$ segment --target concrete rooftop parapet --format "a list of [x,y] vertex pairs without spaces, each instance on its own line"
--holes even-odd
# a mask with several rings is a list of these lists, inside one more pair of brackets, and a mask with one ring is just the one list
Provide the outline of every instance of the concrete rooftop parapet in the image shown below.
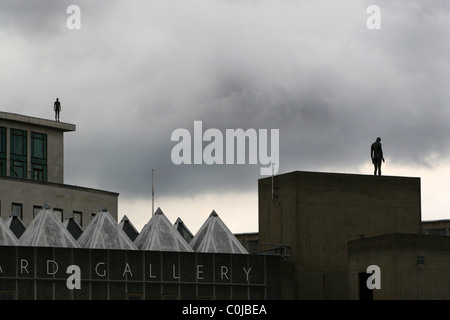
[[61,122],[45,119],[40,118],[21,115],[12,113],[4,112],[0,112],[0,120],[16,121],[22,123],[51,128],[65,132],[76,131],[76,125],[68,123]]

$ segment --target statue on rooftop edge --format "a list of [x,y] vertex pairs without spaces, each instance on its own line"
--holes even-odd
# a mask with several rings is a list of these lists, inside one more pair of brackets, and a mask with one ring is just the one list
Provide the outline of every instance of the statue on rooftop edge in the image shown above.
[[385,160],[383,156],[382,146],[380,137],[377,137],[376,141],[371,145],[371,156],[372,162],[374,166],[374,175],[381,175],[381,161],[385,162]]
[[61,106],[60,102],[58,98],[56,98],[56,101],[54,103],[55,119],[55,121],[58,121],[59,123],[59,115],[61,110]]

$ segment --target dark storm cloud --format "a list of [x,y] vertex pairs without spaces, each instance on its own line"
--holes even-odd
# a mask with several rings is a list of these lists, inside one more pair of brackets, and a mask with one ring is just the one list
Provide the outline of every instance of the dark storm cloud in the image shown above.
[[[43,2],[42,7],[31,1],[1,2],[4,21],[23,36],[47,34],[45,45],[33,43],[28,49],[39,53],[39,61],[34,54],[12,49],[8,56],[19,77],[28,77],[25,96],[21,98],[24,106],[35,104],[30,115],[52,118],[50,105],[57,94],[63,102],[62,120],[77,124],[77,132],[66,134],[66,182],[117,191],[128,197],[148,197],[151,191],[151,169],[155,169],[158,192],[168,195],[192,195],[207,192],[256,190],[261,165],[173,165],[170,154],[176,143],[169,140],[176,128],[185,128],[193,134],[194,120],[203,121],[203,129],[280,129],[280,173],[293,170],[319,170],[352,171],[370,160],[369,147],[377,136],[381,136],[388,161],[411,166],[430,166],[449,157],[449,94],[446,88],[449,82],[450,22],[449,6],[444,1],[422,2],[407,1],[381,2],[382,30],[368,30],[365,26],[367,2],[351,1],[345,6],[329,1],[316,2],[227,1],[197,1],[194,5],[181,2],[142,1],[105,3],[79,2],[82,12],[82,30],[73,32],[63,29],[67,15],[54,1]],[[26,113],[14,108],[14,88],[10,87],[11,94],[0,98],[11,112]],[[4,38],[14,44],[16,38],[3,31]],[[30,2],[35,14],[21,11]],[[8,89],[8,80],[0,76],[1,84]]]
[[33,34],[33,35],[37,35],[45,31],[53,30],[53,20],[55,16],[60,15],[66,12],[61,10],[61,2],[48,0],[36,1],[29,1],[25,0],[11,1],[4,0],[0,2],[0,24],[2,28],[9,28],[19,32],[25,36]]

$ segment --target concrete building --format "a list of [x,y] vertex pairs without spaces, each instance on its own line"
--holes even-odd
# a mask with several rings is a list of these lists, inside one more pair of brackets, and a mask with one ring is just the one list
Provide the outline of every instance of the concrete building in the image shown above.
[[[348,242],[349,262],[349,299],[388,300],[450,300],[450,237],[436,235],[408,234],[395,233],[352,241]],[[367,267],[373,265],[379,267],[379,289],[369,290],[366,284],[368,276]]]
[[72,214],[75,220],[82,226],[88,224],[93,216],[102,206],[106,206],[117,221],[118,199],[118,193],[64,184],[64,133],[75,131],[76,125],[4,112],[0,112],[0,216],[6,221],[12,212],[16,212],[25,225],[29,224],[45,203],[50,205],[61,221]]
[[259,252],[259,233],[257,232],[252,232],[248,233],[243,233],[235,234],[236,238],[240,241],[249,254],[255,254]]
[[421,234],[421,211],[420,178],[380,176],[330,173],[302,172],[297,171],[259,180],[259,229],[260,251],[265,250],[263,243],[278,244],[290,247],[288,261],[295,262],[296,299],[349,299],[349,274],[348,241],[394,233]]

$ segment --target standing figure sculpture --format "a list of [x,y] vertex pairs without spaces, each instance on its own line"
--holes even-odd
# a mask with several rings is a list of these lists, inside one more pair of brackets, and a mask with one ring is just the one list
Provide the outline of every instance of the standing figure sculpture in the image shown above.
[[61,106],[60,102],[58,98],[56,98],[56,101],[54,103],[55,119],[55,121],[59,121],[59,115],[61,110]]
[[380,174],[381,176],[381,161],[385,162],[385,160],[383,156],[382,146],[380,141],[382,140],[379,136],[371,146],[371,156],[372,162],[374,165],[374,175],[377,175],[377,171],[379,176]]

